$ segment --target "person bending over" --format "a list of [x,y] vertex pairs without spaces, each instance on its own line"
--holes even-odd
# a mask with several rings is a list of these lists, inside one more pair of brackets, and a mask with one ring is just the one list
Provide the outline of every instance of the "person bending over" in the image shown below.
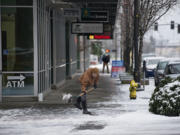
[[96,90],[97,86],[97,83],[99,79],[99,70],[96,68],[88,68],[90,69],[86,70],[80,78],[81,90],[82,93],[84,93],[84,95],[78,97],[76,103],[74,104],[75,106],[76,107],[81,110],[82,108],[83,110],[83,114],[90,114],[92,113],[87,110],[87,105],[86,96],[88,87],[93,86]]

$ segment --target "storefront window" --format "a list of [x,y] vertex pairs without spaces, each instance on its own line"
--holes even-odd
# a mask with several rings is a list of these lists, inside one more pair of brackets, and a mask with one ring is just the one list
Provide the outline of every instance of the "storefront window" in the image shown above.
[[[33,75],[34,69],[34,60],[33,27],[33,8],[24,8],[6,7],[2,7],[1,10],[1,28],[2,42],[1,40],[2,46],[2,88],[3,96],[20,95],[33,95],[34,93],[34,73]],[[16,0],[19,2],[22,0]],[[7,2],[12,2],[11,0]]]
[[1,21],[2,41],[2,61],[3,65],[2,66],[3,71],[33,71],[33,13],[32,8],[1,8],[1,13],[2,13],[1,17],[2,23]]
[[3,5],[9,5],[7,6],[11,5],[16,6],[14,5],[23,6],[32,5],[33,4],[33,0],[0,0],[0,4]]

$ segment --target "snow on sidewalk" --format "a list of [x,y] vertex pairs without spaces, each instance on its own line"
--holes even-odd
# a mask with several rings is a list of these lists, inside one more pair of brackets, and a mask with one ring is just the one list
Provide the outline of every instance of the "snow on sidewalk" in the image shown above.
[[[129,100],[129,85],[120,85],[118,79],[113,79],[116,86],[109,90],[113,91],[113,95],[110,94],[111,100],[104,101],[95,103],[89,103],[90,107],[89,108],[90,111],[95,112],[95,116],[83,115],[82,116],[82,112],[75,108],[66,107],[50,108],[30,108],[18,109],[0,110],[0,135],[39,135],[180,135],[180,117],[169,117],[152,114],[148,110],[149,99],[154,89],[153,79],[150,79],[150,85],[146,87],[145,91],[137,92],[137,100]],[[102,76],[111,77],[107,74],[104,75]]]

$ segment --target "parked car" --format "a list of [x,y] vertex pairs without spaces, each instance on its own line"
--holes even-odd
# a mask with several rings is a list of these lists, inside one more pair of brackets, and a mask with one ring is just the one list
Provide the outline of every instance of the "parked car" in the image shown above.
[[166,67],[167,63],[168,65],[169,60],[163,60],[159,62],[158,63],[156,69],[154,71],[154,77],[155,85],[156,87],[163,78],[164,78],[164,71]]
[[142,55],[142,59],[144,59],[148,57],[155,57],[157,56],[153,53],[143,53]]
[[146,65],[145,70],[145,77],[154,77],[154,71],[157,66],[157,65],[159,61],[164,59],[164,57],[148,57],[144,59],[144,60],[146,64],[144,65]]
[[165,77],[169,77],[173,79],[175,79],[180,76],[180,62],[169,62],[166,66],[164,73],[164,74]]
[[151,57],[155,57],[157,56],[153,53],[146,53],[144,54],[143,52],[142,56],[142,60],[141,67],[143,67],[143,61],[147,58]]
[[174,62],[180,62],[180,58],[168,58],[164,60],[161,60],[157,65],[156,69],[154,71],[154,77],[155,85],[156,87],[165,76],[165,71],[164,73],[167,64],[171,62],[171,63]]

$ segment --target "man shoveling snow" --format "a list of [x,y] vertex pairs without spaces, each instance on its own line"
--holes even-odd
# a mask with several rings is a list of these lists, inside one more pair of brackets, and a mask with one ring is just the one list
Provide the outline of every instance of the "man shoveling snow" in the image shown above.
[[86,95],[88,91],[88,89],[87,88],[91,86],[93,86],[95,90],[97,87],[97,83],[99,79],[99,70],[96,68],[89,68],[88,70],[84,72],[82,76],[80,78],[81,88],[82,94],[79,96],[78,97],[76,103],[74,104],[75,106],[76,107],[81,110],[82,108],[83,110],[83,114],[90,114],[92,113],[88,111],[87,108]]

